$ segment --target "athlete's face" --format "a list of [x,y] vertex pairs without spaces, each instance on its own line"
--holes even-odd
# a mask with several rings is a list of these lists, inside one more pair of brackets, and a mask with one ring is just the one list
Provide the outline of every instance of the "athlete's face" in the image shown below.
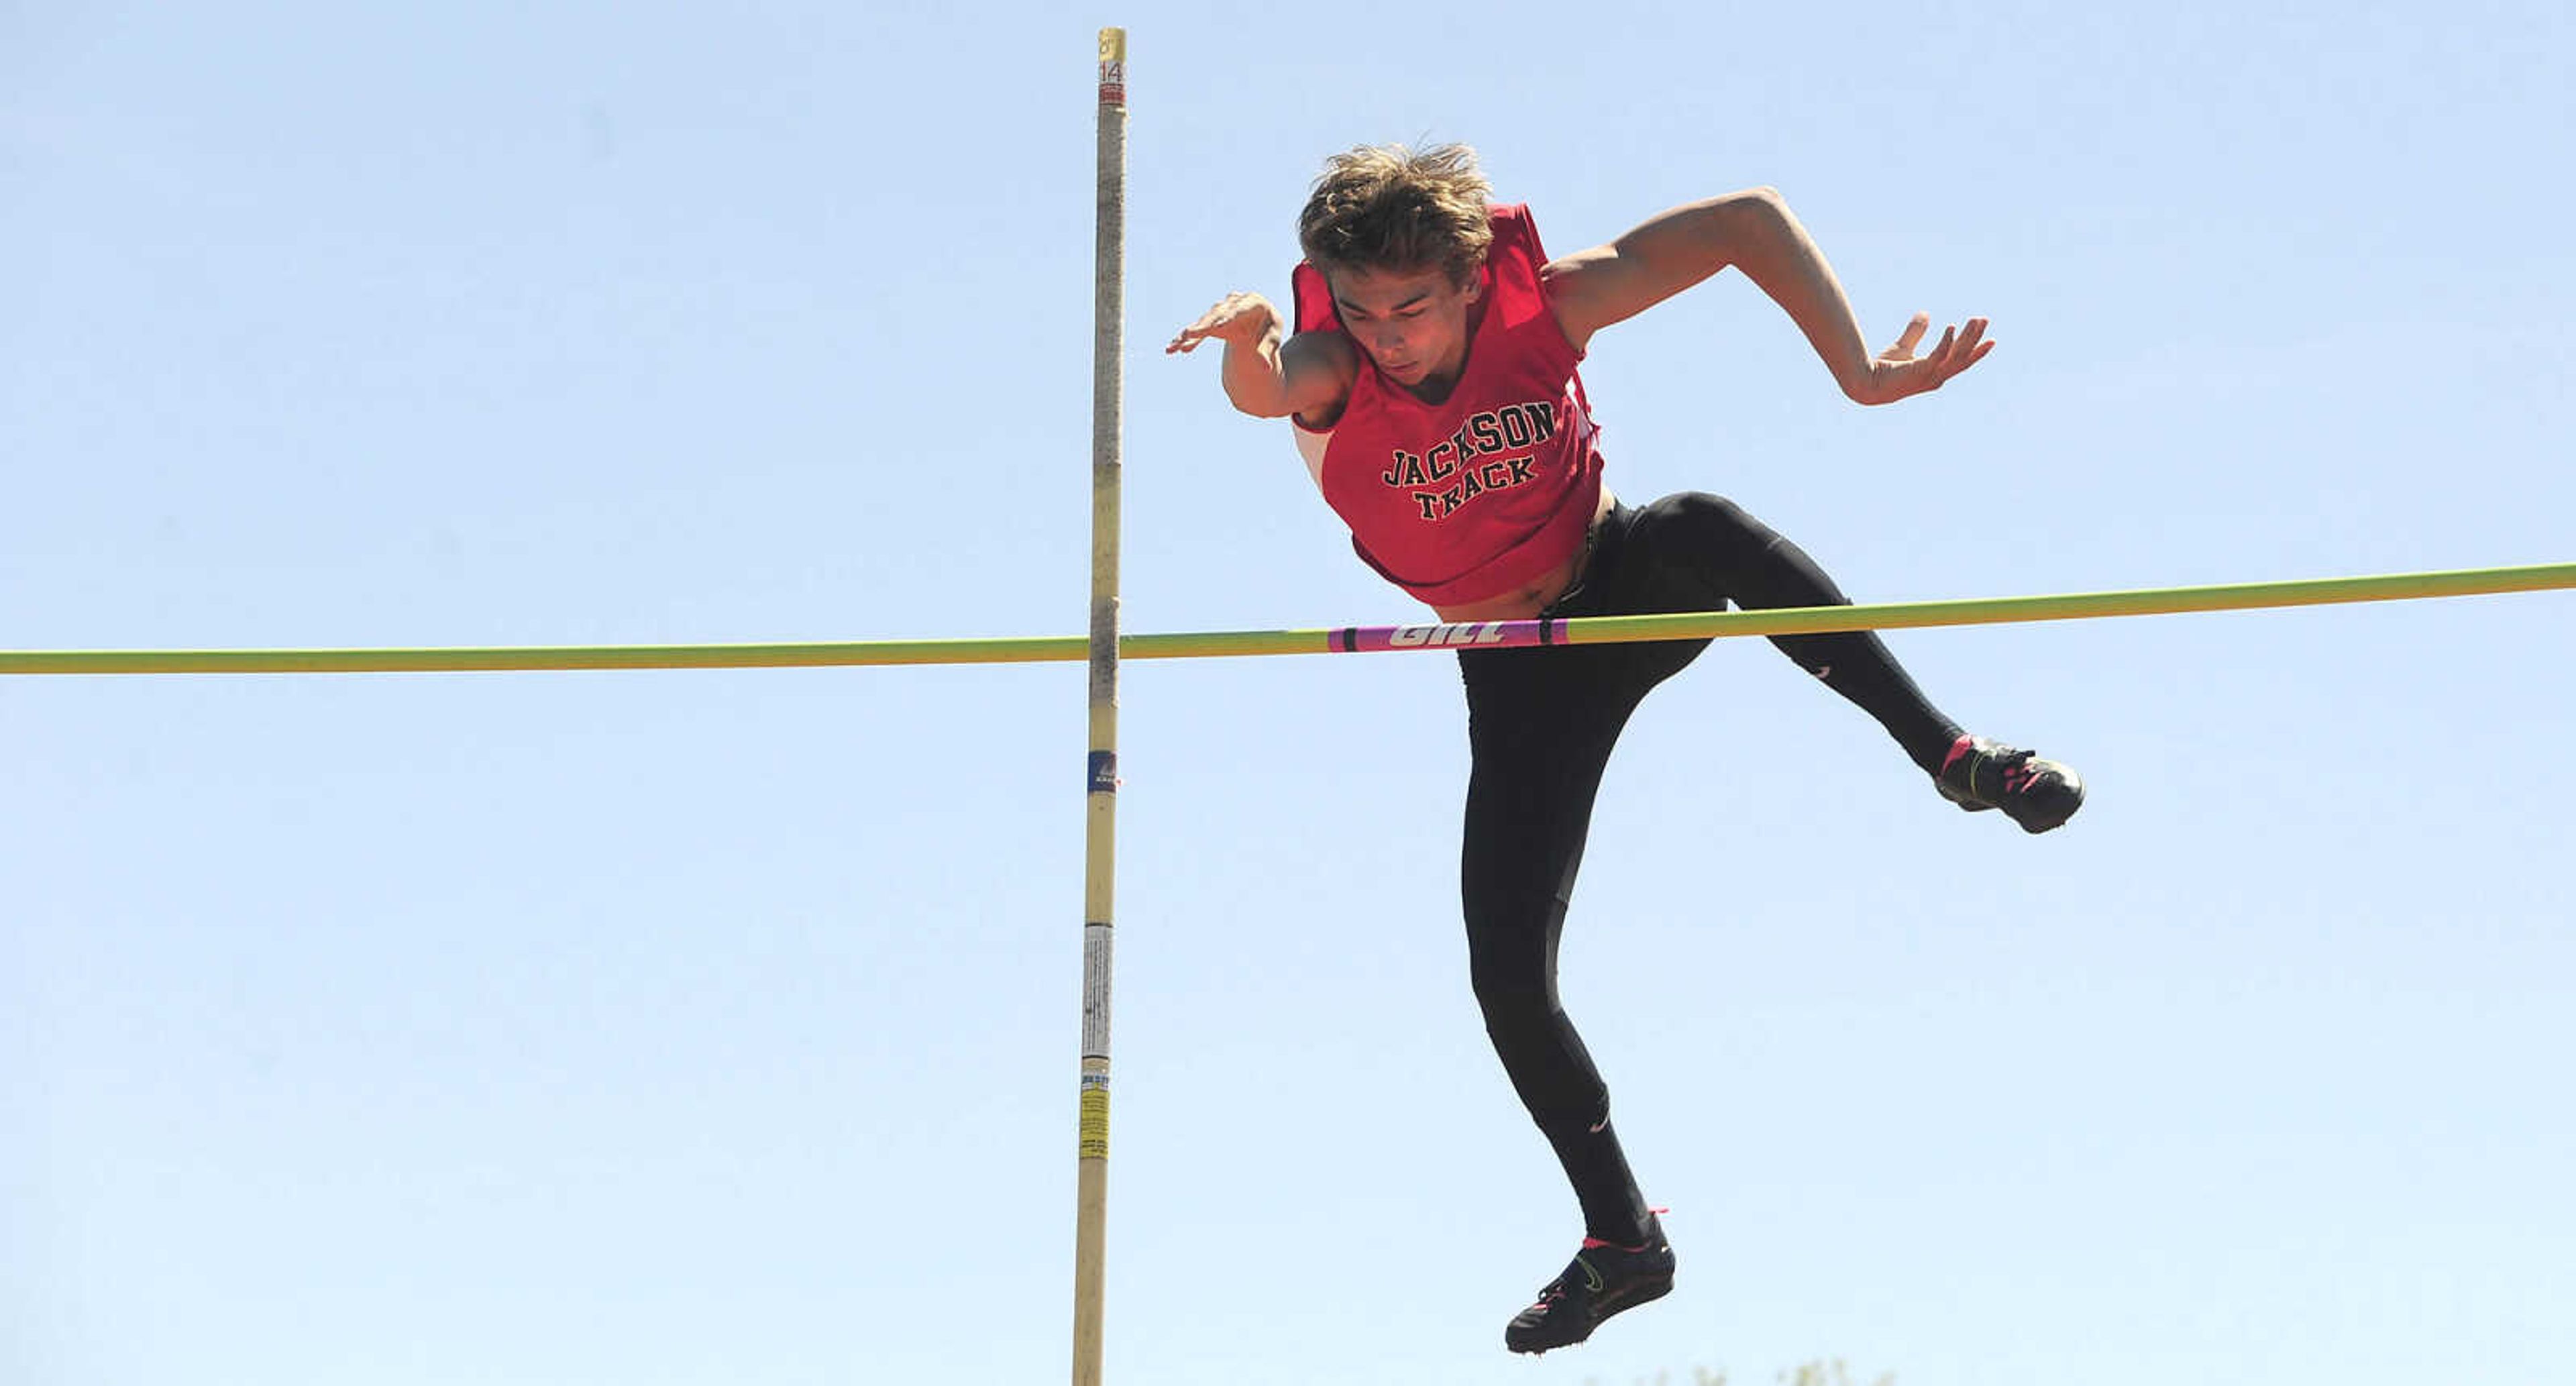
[[1463,368],[1468,349],[1470,317],[1482,288],[1475,278],[1462,289],[1442,270],[1398,271],[1354,268],[1331,271],[1326,275],[1345,331],[1387,377],[1410,389],[1451,384]]

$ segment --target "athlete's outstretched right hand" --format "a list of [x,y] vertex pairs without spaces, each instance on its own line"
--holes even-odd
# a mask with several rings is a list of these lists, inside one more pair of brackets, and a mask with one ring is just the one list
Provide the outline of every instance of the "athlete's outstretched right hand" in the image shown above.
[[1282,329],[1284,321],[1276,306],[1259,293],[1239,292],[1227,295],[1194,322],[1183,328],[1166,348],[1166,354],[1191,352],[1202,341],[1212,338],[1236,345],[1253,346]]

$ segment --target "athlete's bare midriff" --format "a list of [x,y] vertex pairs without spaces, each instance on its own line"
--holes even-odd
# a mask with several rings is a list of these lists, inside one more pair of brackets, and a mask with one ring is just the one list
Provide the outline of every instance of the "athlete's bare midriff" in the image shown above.
[[[1463,606],[1436,606],[1434,610],[1443,622],[1455,623],[1534,619],[1575,584],[1582,575],[1590,550],[1589,541],[1570,558],[1540,577],[1509,592]],[[1606,484],[1602,489],[1591,526],[1597,527],[1617,502]]]

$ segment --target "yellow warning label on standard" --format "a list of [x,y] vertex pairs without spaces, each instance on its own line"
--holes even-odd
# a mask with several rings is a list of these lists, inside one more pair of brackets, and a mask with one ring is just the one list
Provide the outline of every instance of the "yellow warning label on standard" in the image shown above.
[[1105,1159],[1108,1153],[1109,1093],[1105,1087],[1088,1087],[1081,1093],[1078,1154],[1081,1159]]

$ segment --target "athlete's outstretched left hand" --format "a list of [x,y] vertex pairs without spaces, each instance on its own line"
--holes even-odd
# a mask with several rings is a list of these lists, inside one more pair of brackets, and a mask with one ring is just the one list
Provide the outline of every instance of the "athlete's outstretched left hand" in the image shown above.
[[1986,356],[1996,343],[1983,339],[1988,320],[1978,317],[1967,319],[1964,328],[1947,327],[1935,347],[1920,357],[1914,353],[1929,327],[1929,314],[1915,314],[1894,345],[1878,354],[1871,363],[1868,381],[1853,396],[1864,404],[1885,404],[1936,389]]

